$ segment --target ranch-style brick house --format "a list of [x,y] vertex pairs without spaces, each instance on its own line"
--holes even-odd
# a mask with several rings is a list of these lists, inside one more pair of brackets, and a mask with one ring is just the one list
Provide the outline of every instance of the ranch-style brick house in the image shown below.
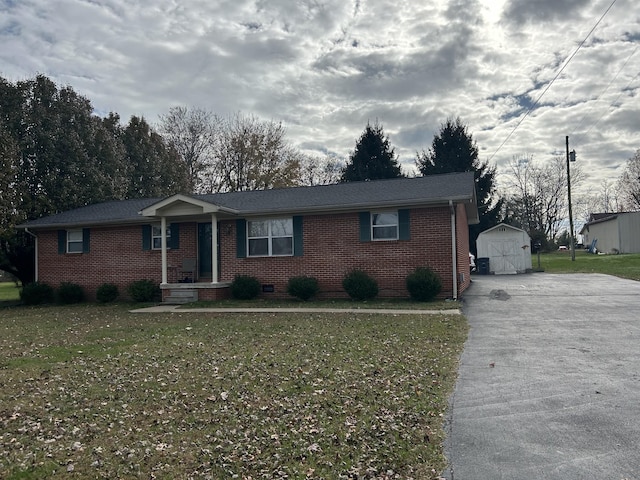
[[468,225],[478,222],[474,174],[470,172],[421,177],[254,191],[193,195],[178,194],[164,198],[111,201],[87,206],[31,221],[19,226],[36,237],[36,279],[55,287],[65,281],[81,285],[89,298],[95,298],[97,288],[104,283],[114,283],[124,295],[127,285],[135,280],[148,279],[158,282],[165,302],[220,299],[229,296],[229,285],[236,275],[254,275],[262,285],[262,297],[287,298],[286,287],[289,277],[307,275],[318,278],[321,298],[346,297],[341,284],[345,274],[354,268],[364,270],[378,281],[381,297],[407,297],[405,277],[418,266],[429,266],[441,276],[443,284],[442,298],[456,298],[470,285]]

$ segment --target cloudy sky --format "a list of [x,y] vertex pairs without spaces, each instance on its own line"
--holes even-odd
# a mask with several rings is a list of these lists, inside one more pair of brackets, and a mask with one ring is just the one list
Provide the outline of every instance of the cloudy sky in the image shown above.
[[60,85],[69,85],[90,99],[98,114],[115,111],[126,121],[132,115],[143,115],[153,124],[174,105],[195,106],[223,115],[239,112],[285,123],[290,141],[301,149],[328,153],[347,158],[368,121],[380,121],[407,171],[412,166],[416,152],[428,148],[445,119],[460,116],[477,142],[482,160],[491,160],[502,172],[513,158],[532,156],[538,163],[565,153],[565,136],[570,135],[570,148],[577,151],[578,160],[590,177],[584,188],[598,189],[602,179],[616,180],[624,164],[640,147],[640,7],[635,0],[147,0],[0,0],[0,75],[14,82],[43,73]]

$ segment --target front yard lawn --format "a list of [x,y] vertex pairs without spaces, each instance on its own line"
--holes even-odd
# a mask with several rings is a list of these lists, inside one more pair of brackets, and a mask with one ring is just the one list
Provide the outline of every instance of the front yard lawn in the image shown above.
[[443,416],[455,379],[458,360],[468,327],[461,315],[281,314],[207,314],[203,313],[131,314],[122,306],[81,305],[73,307],[5,308],[0,319],[0,468],[3,478],[24,479],[70,477],[87,478],[324,478],[437,478],[446,465],[442,450]]

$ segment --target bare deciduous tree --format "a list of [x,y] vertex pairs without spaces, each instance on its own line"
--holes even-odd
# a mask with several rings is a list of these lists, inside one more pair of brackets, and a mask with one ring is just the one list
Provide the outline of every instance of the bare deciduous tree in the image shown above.
[[577,213],[576,217],[581,219],[586,222],[590,220],[591,214],[598,213],[612,213],[622,211],[623,207],[615,184],[605,178],[600,184],[600,188],[597,192],[590,194],[578,196],[574,202],[574,209]]
[[617,185],[618,189],[624,209],[629,210],[640,210],[640,149],[638,149],[634,155],[627,162],[626,166],[619,179]]
[[[542,164],[537,164],[531,156],[513,160],[510,164],[510,188],[514,192],[507,202],[507,213],[506,217],[514,223],[519,223],[521,227],[531,234],[535,232],[542,232],[545,238],[550,240],[556,237],[567,216],[568,207],[567,190],[566,159],[560,155]],[[572,186],[577,186],[584,179],[584,175],[579,165],[571,164],[571,178]]]
[[301,185],[324,185],[338,183],[340,179],[345,166],[344,163],[335,158],[328,155],[324,157],[312,155],[301,155],[300,181]]
[[238,191],[266,189],[298,185],[300,176],[300,153],[290,146],[285,138],[286,130],[282,124],[271,121],[263,121],[254,116],[247,116],[236,114],[224,120],[222,126],[216,149],[216,165],[210,173],[209,185],[216,191]]
[[159,130],[169,145],[174,148],[187,167],[188,171],[190,188],[191,192],[202,192],[205,188],[204,180],[207,172],[214,167],[216,144],[220,129],[221,119],[211,112],[198,108],[172,107],[167,115],[160,115],[160,123]]

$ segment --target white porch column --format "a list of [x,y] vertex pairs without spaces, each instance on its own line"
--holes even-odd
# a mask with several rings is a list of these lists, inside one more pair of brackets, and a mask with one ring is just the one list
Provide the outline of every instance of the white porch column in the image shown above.
[[162,284],[165,285],[168,283],[167,266],[167,249],[166,226],[166,217],[162,216],[161,219],[161,247],[162,269]]
[[212,246],[211,244],[212,252],[212,284],[218,284],[218,258],[217,239],[218,235],[217,226],[217,218],[215,214],[212,214],[211,217],[212,226],[211,230],[212,234]]

